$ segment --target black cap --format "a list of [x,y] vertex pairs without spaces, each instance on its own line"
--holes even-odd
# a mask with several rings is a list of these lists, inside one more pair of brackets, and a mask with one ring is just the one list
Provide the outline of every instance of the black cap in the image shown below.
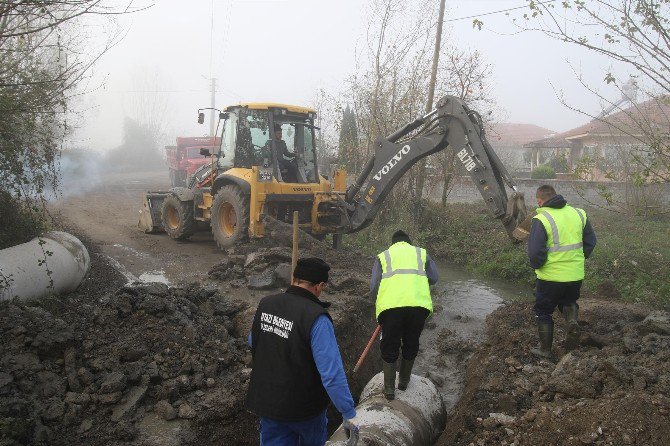
[[312,258],[302,258],[297,261],[297,264],[292,277],[307,281],[316,284],[328,281],[328,274],[330,267],[325,261],[319,258],[314,257]]
[[274,127],[274,131],[282,131],[282,129],[281,124],[275,124]]
[[393,234],[392,239],[392,243],[394,244],[400,242],[405,242],[409,244],[411,244],[411,240],[409,236],[404,231],[400,230],[398,230]]

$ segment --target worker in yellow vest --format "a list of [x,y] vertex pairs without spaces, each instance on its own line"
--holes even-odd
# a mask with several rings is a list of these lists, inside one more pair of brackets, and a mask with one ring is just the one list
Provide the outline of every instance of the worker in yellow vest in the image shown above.
[[590,256],[596,244],[596,236],[584,210],[569,206],[563,196],[557,194],[553,186],[543,185],[537,189],[536,196],[538,207],[536,214],[533,218],[528,241],[528,253],[530,264],[535,270],[537,276],[534,311],[537,321],[540,347],[530,350],[534,355],[549,359],[553,358],[551,352],[554,330],[552,315],[557,305],[567,322],[566,349],[573,349],[578,345],[580,334],[580,327],[578,323],[578,300],[585,273],[585,259]]
[[389,400],[395,399],[396,363],[402,345],[402,358],[399,370],[398,390],[405,390],[409,382],[413,365],[419,349],[419,340],[426,318],[434,311],[429,286],[436,283],[439,279],[436,265],[424,249],[413,245],[408,235],[402,231],[396,231],[392,237],[392,244],[388,249],[377,256],[373,265],[370,288],[372,296],[376,298],[376,319],[381,326],[382,336],[380,344],[384,376],[384,395]]

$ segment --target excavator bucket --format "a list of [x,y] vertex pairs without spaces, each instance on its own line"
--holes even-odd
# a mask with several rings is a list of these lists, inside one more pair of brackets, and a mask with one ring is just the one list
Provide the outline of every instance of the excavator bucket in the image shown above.
[[159,192],[148,192],[145,197],[143,208],[139,211],[140,215],[138,225],[138,227],[146,233],[156,233],[163,232],[161,211],[162,203],[167,194]]
[[514,228],[511,233],[513,239],[518,242],[524,241],[528,238],[532,216],[528,216],[527,208],[525,204],[524,193],[516,191],[510,195],[507,205],[506,219],[511,220],[514,224]]

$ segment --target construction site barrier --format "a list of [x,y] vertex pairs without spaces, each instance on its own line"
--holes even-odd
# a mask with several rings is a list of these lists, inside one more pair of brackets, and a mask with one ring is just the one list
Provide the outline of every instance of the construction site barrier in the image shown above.
[[90,257],[86,248],[80,240],[69,233],[57,231],[53,231],[37,237],[26,243],[5,249],[0,250],[0,301],[14,298],[25,299],[37,298],[52,294],[57,294],[76,290],[84,278],[90,267]]
[[[446,424],[446,410],[440,394],[435,385],[428,379],[413,374],[408,387],[405,391],[396,390],[395,399],[388,402],[383,395],[383,373],[379,373],[367,384],[361,395],[359,404],[356,408],[356,418],[359,422],[360,431],[358,445],[419,446],[428,446],[434,444],[443,431]],[[326,445],[331,446],[347,446],[347,436],[341,425],[333,434]]]

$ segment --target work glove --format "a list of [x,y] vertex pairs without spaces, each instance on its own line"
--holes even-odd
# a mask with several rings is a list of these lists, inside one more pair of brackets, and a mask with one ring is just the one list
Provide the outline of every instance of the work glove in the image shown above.
[[359,438],[359,423],[356,417],[350,419],[344,420],[343,424],[343,428],[348,438],[347,446],[356,446],[358,442]]

